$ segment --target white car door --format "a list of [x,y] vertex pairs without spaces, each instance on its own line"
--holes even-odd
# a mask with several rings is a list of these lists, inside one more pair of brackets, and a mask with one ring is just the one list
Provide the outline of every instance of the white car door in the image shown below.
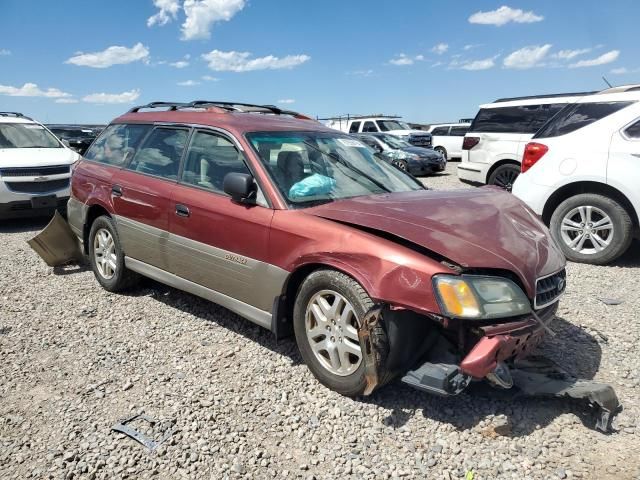
[[613,134],[610,145],[609,156],[607,167],[607,183],[622,191],[627,196],[634,206],[636,212],[640,213],[640,118],[638,118]]

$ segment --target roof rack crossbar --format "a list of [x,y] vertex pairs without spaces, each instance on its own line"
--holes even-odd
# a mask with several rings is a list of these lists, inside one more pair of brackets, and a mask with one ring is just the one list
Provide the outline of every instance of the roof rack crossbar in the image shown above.
[[593,91],[587,92],[581,92],[565,93],[551,94],[535,95],[529,96],[511,97],[499,98],[492,103],[500,103],[504,102],[525,100],[534,99],[548,98],[569,97],[580,97],[595,94],[599,92]]
[[396,115],[374,114],[369,115],[353,114],[346,114],[342,115],[324,118],[320,118],[317,120],[324,120],[322,121],[331,120],[341,120],[358,119],[369,118],[373,117],[376,118],[380,118],[397,119],[402,118],[402,116]]
[[201,100],[200,100],[196,100],[191,102],[152,102],[148,104],[134,107],[127,113],[135,113],[142,109],[149,108],[168,108],[169,111],[175,111],[180,109],[195,108],[217,107],[229,111],[253,113],[272,113],[278,115],[288,115],[300,118],[309,118],[304,115],[294,111],[282,109],[273,105],[262,105],[239,102]]
[[0,111],[0,116],[9,116],[20,117],[24,117],[26,116],[21,113],[17,112],[4,111]]
[[130,109],[127,113],[135,113],[142,109],[166,108],[170,111],[173,111],[180,107],[188,106],[188,103],[180,102],[168,102],[156,101],[158,102],[153,102],[143,105],[136,106]]

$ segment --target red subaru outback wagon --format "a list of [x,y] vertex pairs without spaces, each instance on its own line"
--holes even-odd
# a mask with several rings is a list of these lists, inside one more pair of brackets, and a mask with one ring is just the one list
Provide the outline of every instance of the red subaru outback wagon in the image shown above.
[[134,108],[111,123],[94,142],[73,172],[67,221],[80,239],[99,283],[108,291],[121,291],[143,275],[217,303],[282,336],[293,333],[304,361],[320,382],[345,396],[369,393],[395,377],[423,390],[443,395],[457,394],[476,378],[504,387],[511,386],[510,366],[536,346],[556,312],[558,300],[565,287],[565,259],[536,215],[511,194],[491,188],[449,191],[429,191],[417,179],[379,159],[362,142],[299,114],[274,107],[222,102],[197,101],[190,103],[156,103]]

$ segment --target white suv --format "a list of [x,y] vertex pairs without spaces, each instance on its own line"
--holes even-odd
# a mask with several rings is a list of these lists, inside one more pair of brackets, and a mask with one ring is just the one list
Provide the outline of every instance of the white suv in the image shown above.
[[638,219],[640,212],[640,85],[613,88],[581,99],[574,104],[566,107],[542,128],[526,146],[522,162],[522,171],[513,188],[513,193],[527,203],[550,226],[551,234],[569,259],[578,262],[605,264],[611,262],[627,250],[634,235],[638,235]]
[[413,129],[405,122],[398,117],[394,116],[352,116],[351,115],[326,119],[326,126],[348,133],[386,133],[398,136],[404,139],[415,146],[427,148],[431,148],[432,144],[432,135],[426,131]]
[[463,138],[468,131],[471,123],[443,124],[431,125],[428,131],[431,133],[433,149],[439,152],[448,160],[455,158],[461,158],[462,154],[462,150]]
[[69,185],[72,164],[81,157],[61,142],[46,127],[19,113],[11,112],[0,112],[0,218],[5,218],[29,215],[42,215],[51,213],[56,209],[64,210],[69,196]]
[[573,94],[563,94],[499,99],[490,104],[482,105],[463,141],[461,162],[457,171],[460,180],[476,184],[491,184],[510,190],[520,171],[520,163],[525,145],[542,125],[565,106],[592,92]]

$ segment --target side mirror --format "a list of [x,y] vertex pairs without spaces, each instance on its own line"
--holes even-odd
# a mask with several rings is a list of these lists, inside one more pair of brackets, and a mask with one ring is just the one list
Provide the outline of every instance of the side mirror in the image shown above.
[[225,193],[229,195],[234,202],[242,203],[246,203],[254,197],[256,192],[256,185],[252,175],[235,172],[231,172],[224,177],[223,184],[223,189]]

